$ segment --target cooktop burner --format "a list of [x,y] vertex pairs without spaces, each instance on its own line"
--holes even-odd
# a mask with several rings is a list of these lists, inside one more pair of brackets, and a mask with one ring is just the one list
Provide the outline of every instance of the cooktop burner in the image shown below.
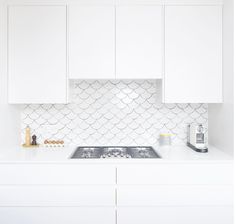
[[90,147],[77,147],[77,148],[71,157],[71,159],[89,158],[93,159],[98,158],[104,159],[109,158],[155,158],[160,158],[160,157],[151,146],[124,146],[126,147],[114,146],[92,147],[88,146]]

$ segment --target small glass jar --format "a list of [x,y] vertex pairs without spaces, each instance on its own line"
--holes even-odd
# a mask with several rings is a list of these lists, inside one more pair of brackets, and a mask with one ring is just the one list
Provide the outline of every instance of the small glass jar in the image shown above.
[[172,134],[168,133],[161,133],[159,138],[159,142],[160,146],[170,146],[171,144],[171,140]]

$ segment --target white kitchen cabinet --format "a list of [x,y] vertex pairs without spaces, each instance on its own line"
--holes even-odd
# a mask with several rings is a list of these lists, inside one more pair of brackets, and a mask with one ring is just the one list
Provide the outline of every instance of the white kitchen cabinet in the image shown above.
[[144,5],[140,6],[117,6],[116,9],[116,79],[157,79],[162,77],[163,43],[163,29],[162,6],[147,6]]
[[75,206],[79,207],[84,206],[115,206],[115,188],[111,186],[95,186],[89,185],[85,186],[77,185],[35,185],[31,186],[27,185],[9,185],[5,186],[0,186],[0,206],[12,206],[10,207],[19,206],[57,206]]
[[[69,164],[65,165],[61,164],[26,164],[0,164],[0,184],[17,185],[27,184],[28,185],[46,185],[50,184],[55,185],[67,184],[84,185],[97,184],[95,185],[115,184],[116,180],[116,171],[115,167],[111,166],[107,170],[107,166],[101,165],[89,165]],[[6,174],[7,169],[7,176]]]
[[69,78],[74,79],[115,79],[115,8],[112,6],[85,6],[71,5],[69,8]]
[[130,186],[122,186],[118,187],[117,192],[117,205],[120,206],[183,206],[233,206],[233,186],[229,185],[176,185],[150,185],[146,186],[142,185]]
[[165,66],[164,89],[163,95],[165,103],[222,103],[222,6],[165,6]]
[[67,39],[66,36],[66,6],[27,5],[17,6],[8,6],[8,75],[9,103],[67,103],[67,83],[66,46]]
[[211,206],[184,206],[176,207],[178,206],[167,207],[148,207],[118,208],[117,215],[117,224],[128,224],[132,223],[139,224],[199,224],[233,224],[233,207]]
[[217,224],[232,224],[233,191],[232,174],[233,166],[231,162],[168,162],[163,160],[152,164],[123,164],[99,163],[95,164],[88,162],[87,164],[77,163],[71,164],[70,162],[58,163],[5,163],[0,163],[0,223],[11,224],[22,222],[26,224],[36,223],[41,224],[57,223],[62,224],[72,223],[91,224],[99,223],[106,224],[152,224],[156,223],[167,224],[197,224],[201,223],[206,224],[212,223]]
[[207,224],[211,223],[218,224],[233,224],[233,165],[230,163],[197,163],[193,164],[189,163],[171,163],[161,164],[153,165],[119,165],[117,169],[117,224],[127,224],[131,223],[140,224],[154,224],[158,223],[165,224],[200,224],[198,223]]
[[100,208],[94,207],[90,208],[76,207],[0,207],[0,223],[9,224],[115,224],[115,213],[114,209],[101,207]]
[[136,165],[123,165],[118,167],[117,176],[117,183],[123,185],[170,185],[174,184],[185,185],[216,185],[220,184],[231,185],[234,183],[232,178],[233,174],[233,169],[232,164],[225,163],[209,164],[185,164],[187,163],[177,164],[172,163],[170,164],[164,164],[150,165],[141,167]]

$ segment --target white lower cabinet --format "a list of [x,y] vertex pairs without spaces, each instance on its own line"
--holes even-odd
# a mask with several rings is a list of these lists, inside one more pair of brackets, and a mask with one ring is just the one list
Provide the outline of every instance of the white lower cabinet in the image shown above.
[[117,194],[117,205],[120,206],[224,206],[228,206],[233,205],[233,186],[223,185],[216,186],[212,185],[192,185],[188,186],[184,185],[161,185],[159,186],[130,186],[118,187]]
[[118,184],[135,185],[178,185],[176,184],[185,185],[223,185],[221,184],[229,185],[233,185],[233,168],[232,164],[228,163],[175,163],[163,164],[159,164],[142,166],[138,165],[123,165],[118,167],[117,178]]
[[0,224],[124,224],[233,224],[233,194],[232,173],[233,167],[231,163],[161,163],[157,164],[121,164],[117,165],[105,164],[96,165],[82,164],[0,164]]
[[109,166],[109,170],[106,165],[92,165],[70,164],[39,164],[0,164],[0,184],[17,185],[38,185],[36,184],[43,185],[92,185],[96,185],[115,184],[116,180],[116,171],[114,166]]
[[63,206],[115,206],[115,188],[111,186],[79,186],[75,185],[67,186],[59,185],[43,186],[45,185],[28,186],[22,185],[24,186],[0,186],[0,206]]
[[160,164],[152,165],[124,165],[118,166],[117,173],[117,223],[120,224],[233,224],[233,186],[232,182],[233,178],[233,168],[231,163],[197,163],[193,164],[183,163]]
[[219,206],[215,207],[207,206],[189,206],[179,207],[175,206],[171,207],[166,207],[149,207],[127,208],[118,208],[117,215],[117,223],[120,224],[233,224],[233,207],[227,207]]
[[103,208],[105,207],[98,208],[90,207],[92,208],[70,207],[0,207],[0,223],[5,224],[115,224],[116,220],[116,214],[114,208]]

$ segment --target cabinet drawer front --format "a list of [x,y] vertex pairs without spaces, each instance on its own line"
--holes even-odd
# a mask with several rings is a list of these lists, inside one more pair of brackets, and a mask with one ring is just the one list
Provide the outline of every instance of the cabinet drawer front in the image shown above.
[[58,186],[24,186],[0,186],[0,206],[115,206],[115,190],[113,187],[95,186]]
[[115,167],[111,166],[99,165],[89,165],[67,164],[13,164],[6,165],[1,163],[0,168],[0,184],[114,184],[116,177]]
[[115,224],[115,213],[114,209],[108,208],[87,208],[65,207],[49,207],[45,208],[41,207],[14,207],[16,208],[8,207],[0,207],[0,223],[9,224],[17,224],[21,223],[28,224],[93,224],[97,223],[106,224]]
[[123,165],[118,167],[117,172],[117,178],[118,184],[165,184],[226,184],[233,184],[233,168],[231,164],[159,164],[157,165],[144,165],[140,166]]
[[189,186],[179,185],[173,186],[167,185],[161,186],[145,186],[129,187],[127,186],[123,187],[119,187],[117,191],[117,202],[118,206],[173,206],[178,206],[201,205],[233,205],[233,186],[223,186],[225,185],[217,186],[207,185]]
[[228,206],[224,207],[213,206],[211,207],[206,206],[192,207],[177,207],[166,207],[144,208],[122,208],[118,209],[117,216],[117,223],[122,224],[160,224],[218,224],[233,224],[233,208]]

